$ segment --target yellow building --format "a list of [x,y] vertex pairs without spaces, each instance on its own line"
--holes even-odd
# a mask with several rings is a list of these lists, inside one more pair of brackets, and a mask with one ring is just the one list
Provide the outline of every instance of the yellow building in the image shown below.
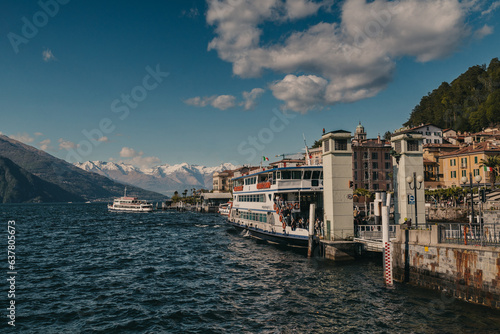
[[467,185],[470,182],[469,177],[470,173],[474,177],[479,174],[482,178],[481,184],[489,181],[489,172],[485,171],[483,167],[480,167],[482,159],[486,160],[488,156],[492,156],[500,154],[500,147],[490,142],[484,142],[482,143],[474,143],[471,145],[452,152],[442,154],[440,157],[440,168],[443,173],[443,181],[445,187],[455,187],[462,186],[461,179],[464,175],[468,180]]

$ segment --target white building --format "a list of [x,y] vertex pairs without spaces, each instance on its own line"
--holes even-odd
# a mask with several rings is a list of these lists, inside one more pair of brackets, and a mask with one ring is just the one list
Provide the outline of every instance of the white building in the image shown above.
[[418,133],[422,135],[423,139],[423,144],[443,144],[443,130],[439,127],[430,123],[426,124],[422,124],[419,126],[411,128],[405,128],[397,130],[395,134],[412,133]]

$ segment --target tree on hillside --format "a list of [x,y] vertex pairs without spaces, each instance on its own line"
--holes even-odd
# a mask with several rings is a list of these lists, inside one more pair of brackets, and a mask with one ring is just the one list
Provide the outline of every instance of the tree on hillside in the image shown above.
[[489,182],[493,190],[495,187],[496,176],[499,174],[500,164],[500,155],[497,155],[493,156],[488,156],[487,159],[481,159],[480,163],[480,167],[491,169],[489,172]]
[[500,123],[500,61],[494,57],[487,68],[484,64],[471,67],[450,83],[445,82],[422,98],[420,102],[412,111],[408,121],[403,125],[412,127],[427,123],[432,123],[442,128],[451,128],[457,131],[469,131],[476,132],[487,126]]

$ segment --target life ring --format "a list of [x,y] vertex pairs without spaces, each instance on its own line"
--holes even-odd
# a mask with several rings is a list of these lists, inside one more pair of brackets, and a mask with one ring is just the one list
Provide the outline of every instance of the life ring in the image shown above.
[[283,221],[283,217],[281,214],[279,217],[279,221],[282,222]]
[[280,210],[278,209],[276,209],[276,214],[280,214]]
[[275,202],[274,206],[274,210],[277,210],[277,206]]
[[300,205],[298,202],[294,204],[294,208],[298,210],[299,208],[300,210]]
[[283,230],[286,230],[286,225],[285,221],[283,221],[282,226]]

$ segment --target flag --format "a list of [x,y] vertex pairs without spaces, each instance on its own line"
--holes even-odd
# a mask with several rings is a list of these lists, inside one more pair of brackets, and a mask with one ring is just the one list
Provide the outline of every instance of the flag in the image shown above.
[[484,171],[487,171],[492,172],[493,170],[493,168],[491,167],[484,166]]
[[263,157],[263,161],[269,161],[269,158],[264,156]]

